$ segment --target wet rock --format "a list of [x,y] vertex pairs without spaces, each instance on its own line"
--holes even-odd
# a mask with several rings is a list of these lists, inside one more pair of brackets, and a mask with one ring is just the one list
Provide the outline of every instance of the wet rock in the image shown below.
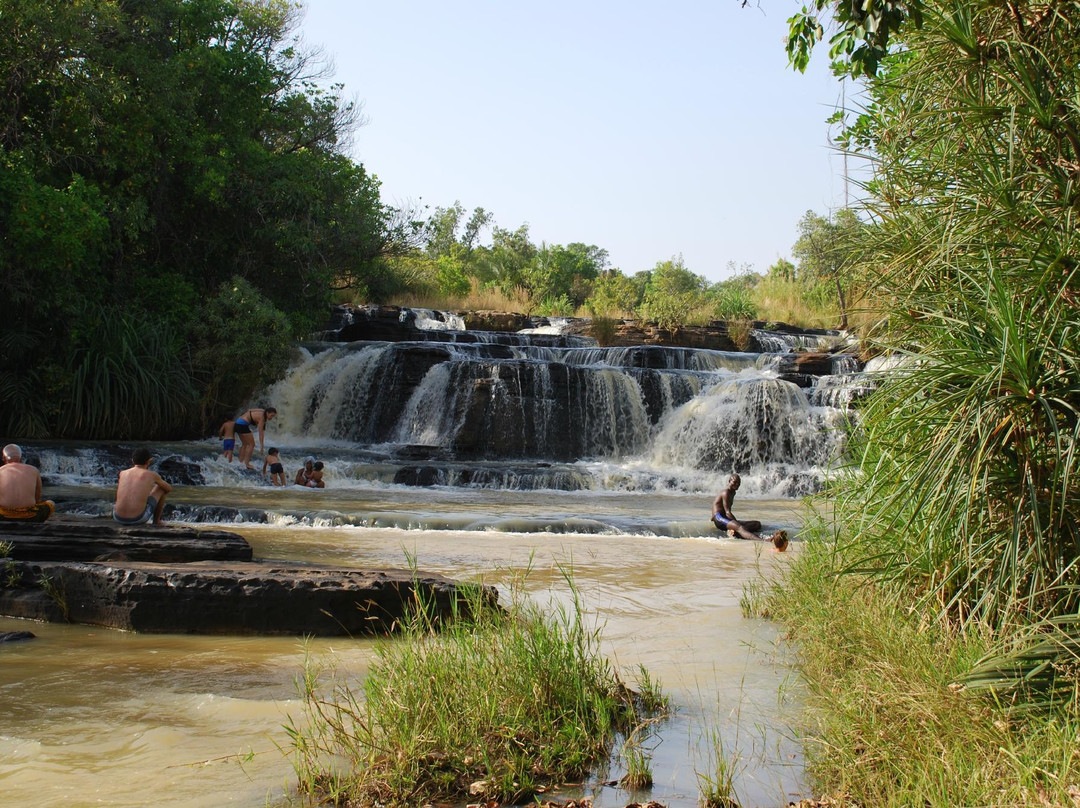
[[[15,561],[14,565],[15,585],[0,589],[0,615],[59,622],[63,621],[150,633],[297,635],[336,636],[391,632],[418,601],[429,604],[434,615],[445,616],[474,602],[465,598],[466,587],[442,576],[397,569],[346,569],[272,561],[231,563],[207,561],[178,564],[158,564],[142,562],[69,562]],[[480,593],[486,602],[495,606],[498,594],[489,586]]]
[[0,632],[0,644],[27,640],[36,638],[36,635],[28,631],[16,631],[14,632]]
[[184,459],[178,455],[171,455],[159,461],[156,465],[156,469],[164,480],[173,485],[205,485],[205,480],[199,464]]
[[172,563],[207,560],[232,561],[251,561],[253,548],[240,535],[219,530],[203,530],[180,525],[153,525],[121,526],[109,520],[55,517],[40,525],[0,521],[0,541],[11,542],[10,558],[18,560],[53,561],[89,561],[104,557],[116,560],[123,559]]
[[[252,561],[252,548],[242,536],[218,530],[203,530],[181,525],[124,527],[105,520],[68,517],[40,524],[0,523],[0,539],[11,544],[0,581],[0,615],[50,621],[61,621],[156,633],[352,635],[390,631],[418,601],[431,605],[432,615],[443,616],[476,601],[461,602],[468,588],[441,576],[398,569],[362,570],[266,560]],[[483,588],[481,598],[492,605],[498,600],[494,588]]]
[[461,313],[467,330],[510,332],[515,332],[524,329],[534,327],[529,316],[515,312],[503,312],[486,310]]

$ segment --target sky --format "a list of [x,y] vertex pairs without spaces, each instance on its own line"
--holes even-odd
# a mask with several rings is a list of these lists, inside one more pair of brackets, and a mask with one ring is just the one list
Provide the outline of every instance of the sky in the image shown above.
[[826,53],[816,53],[805,75],[788,67],[783,43],[789,17],[799,9],[795,0],[764,0],[744,8],[737,0],[593,0],[530,2],[474,0],[452,3],[423,0],[306,0],[298,32],[306,49],[319,49],[332,63],[332,80],[344,84],[343,96],[360,104],[366,123],[353,134],[348,154],[380,179],[383,202],[398,207],[483,207],[501,228],[513,230],[526,223],[533,243],[595,245],[608,251],[611,265],[630,275],[680,255],[689,270],[714,282],[748,266],[758,273],[791,254],[799,220],[808,209],[825,215],[844,205],[843,159],[830,146],[826,119],[841,101],[841,84],[828,72]]

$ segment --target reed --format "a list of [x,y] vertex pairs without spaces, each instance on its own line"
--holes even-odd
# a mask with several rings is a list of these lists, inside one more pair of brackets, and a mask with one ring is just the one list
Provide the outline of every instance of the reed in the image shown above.
[[740,808],[734,782],[737,766],[737,756],[726,752],[723,740],[718,729],[714,729],[710,732],[709,757],[709,766],[705,772],[697,771],[699,790],[699,804],[704,808]]
[[363,805],[418,805],[433,801],[517,801],[536,793],[539,787],[579,779],[610,757],[616,735],[632,733],[658,699],[653,684],[646,687],[649,698],[637,698],[599,653],[600,632],[587,628],[575,591],[572,605],[545,616],[515,588],[507,609],[485,608],[482,602],[469,603],[451,622],[438,627],[421,603],[396,637],[379,642],[371,669],[362,684],[350,683],[309,664],[299,685],[307,709],[304,721],[288,726],[301,789],[315,797]]

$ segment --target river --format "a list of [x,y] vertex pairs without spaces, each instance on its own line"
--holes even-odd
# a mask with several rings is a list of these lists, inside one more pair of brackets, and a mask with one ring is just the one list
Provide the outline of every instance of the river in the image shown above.
[[[212,441],[154,445],[155,455],[195,477],[170,495],[166,519],[225,527],[247,537],[258,557],[361,567],[407,567],[505,587],[525,568],[527,593],[541,600],[569,598],[563,572],[569,570],[590,616],[602,630],[604,650],[629,681],[643,664],[671,697],[676,711],[647,743],[656,785],[646,794],[632,794],[604,783],[618,776],[617,768],[552,798],[590,795],[597,808],[653,799],[673,808],[697,806],[701,777],[715,777],[717,747],[734,774],[735,797],[743,808],[781,806],[806,795],[802,751],[790,728],[799,696],[775,623],[743,617],[740,600],[799,553],[800,497],[814,492],[843,445],[844,406],[823,390],[844,385],[826,378],[808,392],[780,379],[770,356],[695,352],[646,377],[604,354],[493,357],[458,349],[435,363],[387,402],[389,368],[403,365],[399,345],[305,346],[291,372],[259,400],[279,407],[266,442],[279,447],[290,477],[309,452],[327,461],[326,490],[268,487],[261,476],[225,462]],[[0,631],[31,630],[37,639],[0,648],[0,795],[11,806],[288,805],[294,786],[285,723],[300,712],[294,684],[306,654],[333,661],[339,672],[361,679],[372,654],[373,640],[140,635],[84,626],[41,624],[0,617]],[[39,444],[26,447],[62,513],[107,515],[115,475],[129,446]],[[732,467],[744,473],[735,513],[797,537],[788,553],[719,535],[708,520],[711,501]],[[586,369],[569,405],[589,417],[559,415],[556,391],[514,421],[502,385],[511,375],[543,390],[552,362]],[[487,384],[489,421],[467,441],[463,424],[478,408],[460,393]],[[505,423],[530,424],[527,437],[493,444],[486,430],[508,429]],[[589,434],[564,440],[558,424],[583,422]],[[400,422],[373,430],[388,413]],[[559,449],[535,457],[545,440]],[[646,385],[658,391],[651,405]]]

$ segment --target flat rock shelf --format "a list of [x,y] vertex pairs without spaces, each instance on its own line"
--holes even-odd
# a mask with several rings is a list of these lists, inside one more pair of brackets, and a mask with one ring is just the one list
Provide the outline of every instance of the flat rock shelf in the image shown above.
[[[6,558],[0,558],[0,615],[56,622],[67,622],[151,633],[243,634],[333,636],[390,633],[413,606],[423,603],[434,618],[442,619],[477,602],[472,584],[459,583],[443,576],[409,569],[358,569],[252,559],[252,548],[242,536],[222,531],[170,525],[122,527],[100,519],[59,518],[43,524],[0,523],[0,541],[12,545]],[[493,587],[483,587],[479,601],[494,606],[498,596]]]

